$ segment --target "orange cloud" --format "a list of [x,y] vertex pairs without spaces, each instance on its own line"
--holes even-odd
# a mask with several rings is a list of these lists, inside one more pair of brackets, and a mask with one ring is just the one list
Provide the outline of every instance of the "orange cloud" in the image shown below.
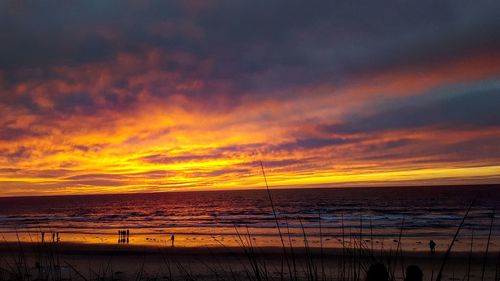
[[[500,154],[492,152],[496,140],[500,140],[500,131],[497,126],[470,128],[440,128],[428,123],[418,130],[411,128],[345,133],[321,129],[323,125],[342,122],[359,109],[369,107],[381,96],[419,96],[429,90],[453,84],[474,84],[494,78],[500,73],[498,57],[485,55],[453,61],[423,69],[408,68],[353,78],[340,88],[329,84],[297,87],[288,95],[270,91],[268,95],[234,94],[237,89],[223,81],[204,80],[203,75],[212,68],[210,61],[198,61],[187,53],[168,53],[155,49],[148,49],[142,54],[119,53],[111,61],[72,66],[58,66],[51,69],[53,76],[45,79],[21,81],[11,88],[4,81],[0,88],[11,95],[5,98],[10,102],[1,108],[5,114],[0,141],[0,195],[131,192],[231,188],[255,188],[263,186],[258,160],[263,160],[268,171],[270,185],[278,187],[439,183],[498,181]],[[166,62],[190,67],[190,71],[163,69]],[[362,113],[379,110],[374,108]]]

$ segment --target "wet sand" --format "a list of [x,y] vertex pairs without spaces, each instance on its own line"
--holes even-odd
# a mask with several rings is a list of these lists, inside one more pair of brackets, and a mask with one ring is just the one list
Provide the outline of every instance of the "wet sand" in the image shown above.
[[[252,269],[250,255],[241,247],[165,247],[126,245],[106,245],[63,243],[20,243],[0,243],[1,266],[4,270],[2,275],[7,277],[7,271],[22,260],[23,266],[35,277],[41,269],[35,267],[37,262],[44,268],[50,268],[50,263],[60,264],[60,275],[75,280],[94,279],[98,277],[119,280],[136,280],[138,276],[146,280],[167,280],[171,278],[186,280],[247,280],[246,271]],[[402,269],[409,264],[416,264],[424,270],[424,281],[435,277],[443,259],[444,253],[439,251],[434,255],[424,252],[404,252],[396,257],[394,252],[360,252],[358,248],[354,250],[330,249],[314,249],[294,248],[293,259],[288,248],[288,262],[296,261],[296,275],[303,275],[309,262],[315,267],[317,272],[336,278],[343,272],[364,275],[364,268],[376,261],[391,264],[398,279],[402,281]],[[288,272],[282,249],[278,247],[261,247],[253,249],[256,261],[267,270],[269,276],[279,277],[281,271]],[[469,261],[469,252],[453,252],[445,267],[444,280],[462,280],[466,274]],[[483,253],[473,253],[471,260],[471,280],[479,280],[483,263]],[[490,253],[487,263],[485,280],[494,280],[497,253]]]
[[[238,248],[241,242],[237,235],[226,235],[214,232],[205,234],[154,233],[145,233],[134,229],[130,231],[128,243],[131,246],[150,248],[164,248],[171,245],[170,234],[175,234],[175,247],[190,248],[218,248],[222,246]],[[103,247],[110,247],[119,244],[119,235],[115,231],[106,234],[100,233],[60,232],[60,241],[69,244],[101,245]],[[353,235],[347,235],[343,241],[341,237],[327,236],[323,237],[321,242],[319,237],[310,235],[306,232],[309,246],[313,248],[319,248],[321,244],[326,248],[341,248],[343,244],[347,247],[354,247],[359,241],[359,236]],[[281,241],[275,229],[268,229],[266,234],[256,233],[244,234],[245,229],[240,229],[240,235],[246,239],[250,238],[255,246],[265,248],[280,247]],[[13,231],[9,232],[0,232],[0,242],[16,242],[20,241],[24,243],[41,242],[42,240],[40,231]],[[378,250],[395,250],[398,245],[398,232],[391,236],[371,238],[369,234],[365,234],[363,241],[366,246]],[[405,250],[415,252],[427,252],[429,248],[428,243],[430,238],[424,237],[410,237],[403,235],[400,241],[400,246]],[[457,251],[469,251],[471,241],[468,232],[455,241],[453,249]],[[448,248],[453,232],[446,235],[435,235],[431,237],[437,244],[437,249],[442,251]],[[298,247],[304,247],[303,233],[290,237],[286,234],[285,240]],[[487,240],[475,238],[473,242],[473,252],[483,252],[486,247]],[[494,236],[490,242],[490,251],[500,251],[500,243]],[[52,241],[52,232],[45,232],[45,242]]]

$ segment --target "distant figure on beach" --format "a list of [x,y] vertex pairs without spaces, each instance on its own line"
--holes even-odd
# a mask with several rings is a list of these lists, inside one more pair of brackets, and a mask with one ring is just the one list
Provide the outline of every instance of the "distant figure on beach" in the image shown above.
[[430,250],[431,254],[434,254],[435,252],[436,243],[432,240],[430,240],[429,243]]
[[405,281],[422,281],[423,279],[423,273],[421,269],[418,266],[414,265],[409,265],[406,270],[406,276]]
[[56,242],[60,242],[59,232],[56,232]]
[[364,280],[369,281],[387,281],[389,280],[389,276],[388,272],[386,268],[383,264],[378,263],[376,264],[372,264],[367,272],[366,279]]
[[52,233],[52,242],[55,242],[55,233]]
[[45,241],[45,233],[43,232],[41,232],[41,240],[43,244]]
[[129,243],[129,239],[130,231],[129,229],[125,230],[118,230],[118,237],[119,235],[118,243]]
[[172,234],[170,239],[171,241],[171,247],[174,247],[175,236],[173,235]]

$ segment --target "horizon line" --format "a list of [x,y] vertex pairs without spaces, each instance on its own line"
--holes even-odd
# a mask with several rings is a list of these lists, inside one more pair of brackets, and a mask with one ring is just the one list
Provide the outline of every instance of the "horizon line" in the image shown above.
[[[195,190],[191,189],[181,190],[174,190],[154,191],[148,192],[143,190],[136,192],[129,192],[131,191],[120,193],[121,192],[113,193],[94,193],[86,194],[82,193],[76,194],[51,194],[29,195],[0,195],[0,199],[29,198],[67,197],[101,196],[120,195],[120,196],[135,195],[163,194],[168,193],[192,193],[197,192],[201,193],[214,192],[224,192],[229,191],[233,192],[258,191],[266,191],[266,187],[254,188],[249,187],[240,189],[236,188],[213,189]],[[366,185],[338,186],[328,186],[296,187],[291,186],[285,187],[276,186],[268,188],[271,190],[284,190],[323,189],[362,189],[385,188],[428,188],[465,187],[500,187],[500,183],[476,183],[472,184],[468,183],[458,183],[456,184],[435,184],[413,185],[408,184],[404,185],[374,185],[370,186]]]

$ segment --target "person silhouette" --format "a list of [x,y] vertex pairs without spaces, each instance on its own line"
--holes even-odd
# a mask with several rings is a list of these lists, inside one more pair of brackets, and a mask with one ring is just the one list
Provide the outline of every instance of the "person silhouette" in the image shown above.
[[366,281],[387,281],[389,280],[389,276],[388,272],[386,268],[383,264],[379,263],[375,264],[372,264],[366,274]]
[[432,240],[430,240],[429,243],[430,250],[431,254],[434,254],[435,252],[436,243]]
[[45,241],[45,232],[41,232],[41,240],[43,244]]
[[406,269],[406,276],[405,281],[422,281],[423,279],[423,275],[422,271],[418,266],[414,265],[409,265]]
[[171,247],[174,247],[175,236],[173,235],[172,234],[170,239],[171,241]]

